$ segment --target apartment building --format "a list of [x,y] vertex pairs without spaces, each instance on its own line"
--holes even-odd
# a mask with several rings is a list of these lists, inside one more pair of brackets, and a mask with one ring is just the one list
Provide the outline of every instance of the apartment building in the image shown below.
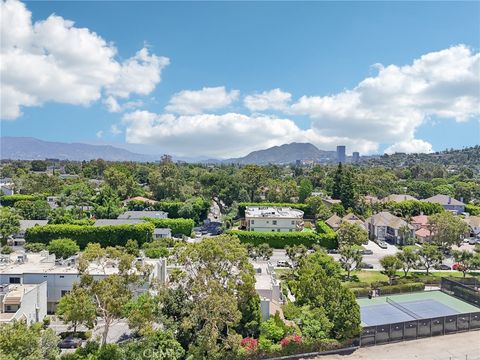
[[25,321],[27,325],[44,320],[43,319],[47,313],[47,281],[37,284],[0,284],[0,323],[7,323],[15,321]]
[[293,209],[289,207],[275,207],[247,206],[245,212],[245,223],[246,229],[250,231],[267,232],[293,232],[302,231],[304,227],[303,215],[304,215],[303,211],[297,209]]

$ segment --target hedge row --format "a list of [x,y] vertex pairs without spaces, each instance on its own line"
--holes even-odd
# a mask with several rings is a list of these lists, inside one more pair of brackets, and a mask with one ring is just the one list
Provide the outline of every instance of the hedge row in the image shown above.
[[289,207],[293,209],[297,209],[303,211],[305,216],[315,216],[312,212],[310,205],[301,203],[270,203],[266,202],[262,203],[248,202],[242,202],[238,204],[238,211],[239,217],[245,217],[245,208],[248,206],[277,207]]
[[85,248],[88,243],[99,243],[103,246],[124,246],[129,239],[136,240],[140,246],[146,242],[151,241],[153,234],[154,226],[149,223],[141,223],[143,224],[127,225],[95,226],[91,226],[64,224],[37,226],[27,229],[25,237],[26,241],[32,243],[40,243],[47,244],[52,240],[60,238],[69,238],[76,241],[80,248]]
[[328,226],[325,222],[321,221],[317,221],[316,224],[316,230],[318,234],[323,234],[333,236],[336,234],[334,230]]
[[425,284],[420,282],[414,282],[416,283],[411,283],[395,285],[384,286],[380,288],[379,287],[380,293],[380,295],[386,295],[403,293],[410,292],[420,291],[424,291],[425,287]]
[[[405,293],[409,292],[424,291],[425,287],[424,283],[417,282],[413,283],[408,283],[404,284],[392,285],[378,287],[381,296],[386,295]],[[365,297],[369,295],[371,291],[372,287],[362,287],[358,286],[356,287],[351,287],[350,289],[354,294],[357,298],[360,297]]]
[[286,246],[303,245],[307,246],[309,248],[316,244],[329,249],[337,247],[337,243],[336,236],[322,234],[318,234],[311,232],[262,232],[235,230],[230,230],[226,233],[237,236],[242,243],[251,243],[256,246],[263,243],[269,244],[272,248],[281,249],[285,248]]
[[435,203],[431,203],[424,201],[411,200],[407,200],[396,203],[394,202],[389,202],[384,205],[384,207],[393,213],[399,214],[403,217],[407,217],[416,216],[421,214],[428,215],[439,213],[444,211],[444,208],[439,204]]
[[148,204],[142,201],[136,200],[130,201],[127,206],[129,210],[137,210],[154,209],[154,210],[167,212],[169,218],[191,218],[198,222],[206,218],[210,207],[210,203],[201,197],[198,197],[187,202],[173,201],[161,201],[154,204]]
[[171,229],[172,235],[179,235],[181,234],[189,237],[192,233],[194,225],[194,221],[191,219],[185,219],[181,218],[173,219],[168,218],[166,219],[161,219],[145,218],[144,220],[154,224],[155,228],[167,228]]
[[40,195],[32,195],[18,194],[14,194],[12,195],[4,195],[0,196],[0,204],[3,206],[10,207],[14,206],[15,203],[19,201],[23,201],[25,200],[29,201],[33,201],[41,199],[44,199],[44,197]]

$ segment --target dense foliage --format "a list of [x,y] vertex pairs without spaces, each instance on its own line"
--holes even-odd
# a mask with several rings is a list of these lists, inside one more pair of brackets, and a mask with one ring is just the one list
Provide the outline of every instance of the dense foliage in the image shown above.
[[152,240],[154,226],[152,224],[142,223],[143,224],[129,225],[93,226],[71,225],[67,224],[55,225],[38,226],[27,229],[25,237],[27,242],[49,244],[52,240],[64,238],[75,240],[78,245],[82,249],[86,247],[88,243],[99,243],[103,246],[124,246],[129,239],[136,240],[139,245]]
[[153,224],[154,224],[155,228],[167,228],[171,229],[172,236],[181,235],[190,236],[192,233],[194,225],[194,221],[191,219],[185,219],[181,218],[173,219],[161,219],[145,218],[145,220]]
[[282,249],[288,246],[300,245],[304,245],[309,248],[312,248],[316,244],[328,249],[336,248],[337,246],[336,234],[333,232],[326,234],[317,234],[313,232],[260,232],[252,231],[230,230],[226,232],[236,236],[244,243],[250,243],[256,246],[265,243],[269,245],[271,248]]

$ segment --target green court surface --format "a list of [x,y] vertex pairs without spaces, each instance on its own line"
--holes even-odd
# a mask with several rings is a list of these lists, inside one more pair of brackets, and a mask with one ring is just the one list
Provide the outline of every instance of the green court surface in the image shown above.
[[423,291],[425,292],[420,292],[383,296],[372,298],[373,299],[363,298],[357,299],[357,303],[362,307],[365,307],[373,305],[387,304],[387,297],[398,303],[427,300],[433,300],[449,307],[461,313],[480,312],[480,308],[474,306],[454,297],[444,293],[441,291]]

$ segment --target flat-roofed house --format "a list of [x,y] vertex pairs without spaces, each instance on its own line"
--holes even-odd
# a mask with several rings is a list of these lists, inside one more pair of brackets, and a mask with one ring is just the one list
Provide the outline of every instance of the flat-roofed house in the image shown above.
[[245,219],[246,229],[250,231],[267,232],[293,232],[302,231],[304,226],[303,215],[304,215],[303,211],[297,209],[293,209],[289,207],[255,206],[247,206],[245,212]]
[[31,325],[33,323],[42,321],[47,313],[47,281],[37,284],[0,284],[0,323],[9,323],[15,321],[24,321],[27,325]]

